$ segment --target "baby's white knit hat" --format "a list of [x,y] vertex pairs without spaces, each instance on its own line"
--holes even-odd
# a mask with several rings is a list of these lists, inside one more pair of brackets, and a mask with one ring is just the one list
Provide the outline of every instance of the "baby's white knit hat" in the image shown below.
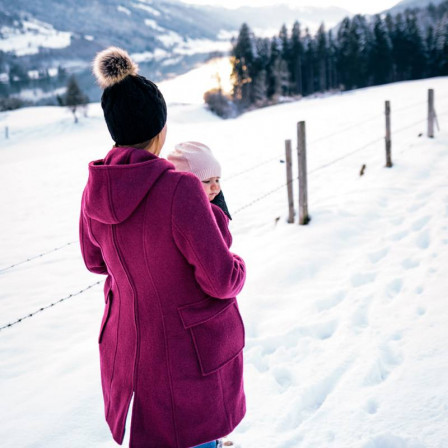
[[194,174],[202,181],[214,177],[221,177],[221,167],[219,163],[212,153],[209,147],[199,142],[188,141],[177,144],[174,151],[168,154],[167,159],[174,164],[177,171],[186,172],[190,172]]

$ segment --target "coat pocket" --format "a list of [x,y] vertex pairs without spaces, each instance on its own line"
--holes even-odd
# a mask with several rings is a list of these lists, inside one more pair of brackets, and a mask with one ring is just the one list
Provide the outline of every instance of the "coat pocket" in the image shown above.
[[98,343],[101,343],[103,334],[106,326],[106,324],[109,318],[112,299],[112,292],[113,291],[109,290],[106,295],[106,302],[101,325],[98,339]]
[[215,372],[239,355],[243,349],[245,342],[245,334],[243,322],[239,311],[235,299],[224,300],[209,298],[204,300],[180,307],[178,309],[184,328],[190,331],[200,367],[202,375],[208,375]]

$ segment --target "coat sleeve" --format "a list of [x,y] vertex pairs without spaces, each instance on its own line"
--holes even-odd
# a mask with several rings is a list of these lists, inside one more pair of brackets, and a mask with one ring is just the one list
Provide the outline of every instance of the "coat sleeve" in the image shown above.
[[229,230],[229,219],[223,210],[218,206],[211,203],[211,207],[217,224],[223,238],[228,248],[230,248],[232,243],[232,236]]
[[172,206],[172,221],[173,237],[178,248],[189,263],[193,266],[196,280],[205,293],[216,298],[233,298],[240,292],[245,283],[246,269],[243,259],[229,251],[215,219],[209,202],[198,179],[193,175],[185,172],[180,179],[174,194]]
[[103,258],[101,250],[96,241],[92,237],[89,228],[88,218],[85,215],[82,207],[79,226],[79,232],[81,251],[84,262],[88,270],[97,274],[108,274],[107,268]]

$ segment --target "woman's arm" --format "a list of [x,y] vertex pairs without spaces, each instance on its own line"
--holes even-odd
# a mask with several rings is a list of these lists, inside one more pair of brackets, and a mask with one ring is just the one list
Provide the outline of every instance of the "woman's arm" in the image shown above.
[[218,206],[211,202],[211,207],[216,221],[219,229],[224,240],[228,248],[230,248],[232,243],[232,236],[229,230],[229,219],[223,210]]
[[172,226],[173,236],[177,246],[186,259],[194,268],[195,278],[205,293],[217,298],[233,298],[240,292],[245,282],[246,270],[244,262],[239,256],[230,252],[222,236],[212,212],[210,203],[203,190],[199,180],[193,175],[189,173],[183,173],[176,188],[172,205]]
[[89,227],[89,218],[85,214],[83,205],[82,204],[79,226],[79,234],[82,257],[88,270],[94,273],[101,274],[108,274],[108,272],[99,246],[92,236]]

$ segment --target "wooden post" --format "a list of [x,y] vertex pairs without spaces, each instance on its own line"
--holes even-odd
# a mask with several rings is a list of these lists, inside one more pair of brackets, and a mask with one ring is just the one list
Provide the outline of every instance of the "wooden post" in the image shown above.
[[293,199],[292,170],[292,153],[291,140],[285,140],[286,164],[287,189],[288,199],[288,212],[289,210],[288,219],[287,223],[294,223],[294,203]]
[[391,114],[390,101],[386,101],[385,104],[386,126],[386,135],[385,139],[386,149],[386,167],[391,167],[393,166],[391,158]]
[[5,126],[5,139],[9,139],[9,130],[8,126]]
[[428,119],[427,134],[429,138],[433,138],[434,136],[434,114],[435,116],[434,109],[434,90],[429,88],[428,93]]
[[298,139],[297,141],[298,161],[299,183],[299,225],[306,225],[310,220],[308,213],[307,183],[306,149],[306,138],[305,123],[306,122],[302,121],[297,124],[297,135]]

